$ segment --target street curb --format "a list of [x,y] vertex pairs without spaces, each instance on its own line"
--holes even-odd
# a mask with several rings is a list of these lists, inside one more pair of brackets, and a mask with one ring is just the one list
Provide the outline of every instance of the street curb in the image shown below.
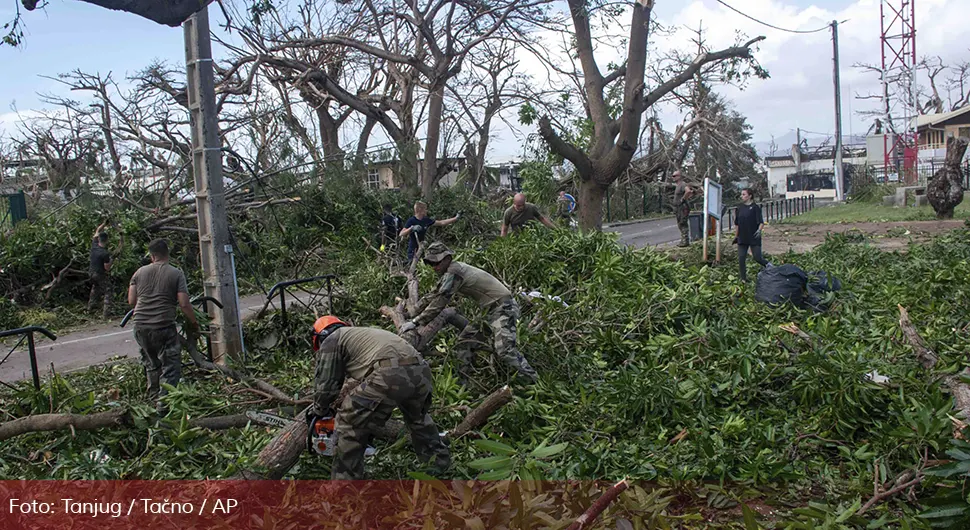
[[676,216],[665,216],[661,217],[654,217],[641,219],[637,220],[623,221],[614,223],[604,224],[603,227],[606,228],[610,228],[629,225],[661,220],[674,219]]

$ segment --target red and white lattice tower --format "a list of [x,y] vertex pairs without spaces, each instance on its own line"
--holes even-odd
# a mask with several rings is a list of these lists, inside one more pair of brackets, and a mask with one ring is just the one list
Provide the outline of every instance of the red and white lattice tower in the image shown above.
[[884,167],[887,175],[891,172],[897,173],[901,180],[915,179],[918,156],[918,139],[916,129],[916,119],[919,114],[916,85],[917,81],[916,31],[915,24],[915,0],[882,0],[880,5],[881,23],[881,43],[884,125],[886,134],[884,138]]

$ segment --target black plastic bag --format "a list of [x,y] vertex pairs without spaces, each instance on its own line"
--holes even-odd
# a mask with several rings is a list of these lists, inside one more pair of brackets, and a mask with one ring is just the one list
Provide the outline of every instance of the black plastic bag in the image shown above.
[[817,271],[810,274],[810,280],[807,285],[807,293],[805,300],[807,305],[817,311],[822,311],[827,309],[829,304],[825,301],[827,293],[834,292],[841,290],[842,285],[840,280],[824,271]]
[[756,284],[755,299],[761,302],[774,305],[790,302],[797,306],[802,307],[808,278],[807,274],[800,268],[792,264],[785,264],[778,266],[768,267],[758,273]]
[[810,274],[793,264],[784,264],[779,266],[769,266],[758,274],[755,295],[756,300],[772,305],[776,305],[790,302],[800,308],[810,308],[816,311],[823,311],[827,309],[826,294],[841,290],[842,285],[840,280],[824,271],[817,271]]

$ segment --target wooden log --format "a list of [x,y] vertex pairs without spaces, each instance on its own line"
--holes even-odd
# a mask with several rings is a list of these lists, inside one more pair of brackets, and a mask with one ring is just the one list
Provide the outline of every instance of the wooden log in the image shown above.
[[465,418],[455,429],[448,433],[448,438],[455,439],[485,424],[488,420],[496,411],[510,402],[513,396],[511,388],[507,385],[487,396],[480,405],[467,414]]
[[251,421],[246,414],[234,414],[230,415],[198,418],[189,421],[190,427],[211,430],[226,430],[236,428],[245,428]]
[[927,347],[924,341],[915,328],[910,319],[907,310],[902,306],[897,304],[900,313],[899,324],[908,343],[913,347],[916,352],[917,358],[924,369],[931,369],[938,363],[938,357],[931,349]]
[[249,480],[257,479],[274,480],[279,480],[293,467],[306,447],[308,435],[308,428],[303,419],[307,408],[295,417],[294,421],[288,424],[261,450],[256,459],[255,466],[261,472],[244,471],[236,478],[243,478]]
[[618,498],[620,494],[628,488],[627,480],[623,479],[608,490],[598,499],[575,521],[566,530],[579,530],[590,527],[603,511]]
[[132,419],[127,409],[121,408],[104,412],[89,414],[41,414],[28,416],[0,424],[0,442],[20,435],[35,432],[53,431],[70,429],[75,430],[94,430],[106,428],[132,425]]

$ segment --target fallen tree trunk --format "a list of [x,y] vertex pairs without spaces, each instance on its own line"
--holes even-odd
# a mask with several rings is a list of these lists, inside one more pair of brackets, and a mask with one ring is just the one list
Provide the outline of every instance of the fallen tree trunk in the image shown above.
[[198,418],[188,421],[191,428],[200,428],[210,430],[226,430],[236,428],[243,428],[251,422],[246,414],[234,414],[232,415]]
[[511,388],[507,385],[487,396],[480,406],[474,409],[468,413],[463,421],[452,431],[447,434],[449,439],[455,439],[485,424],[488,420],[496,411],[510,402],[513,396]]
[[92,414],[41,414],[28,416],[0,424],[0,442],[26,433],[63,430],[95,430],[110,427],[132,425],[132,420],[128,410],[123,408]]

